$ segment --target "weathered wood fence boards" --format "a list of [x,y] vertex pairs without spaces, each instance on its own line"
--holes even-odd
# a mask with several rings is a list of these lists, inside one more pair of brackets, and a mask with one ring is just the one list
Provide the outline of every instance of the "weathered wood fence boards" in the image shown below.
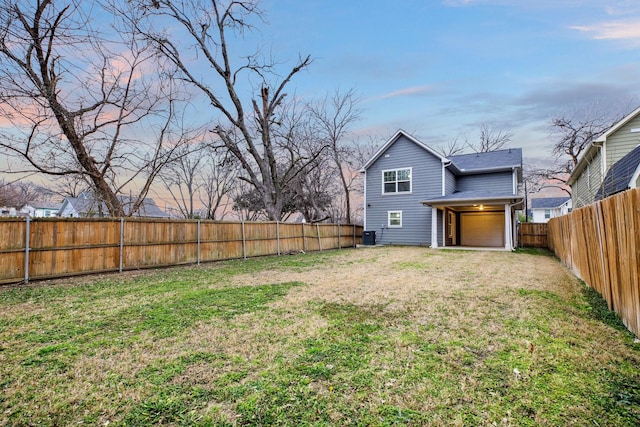
[[548,247],[547,236],[548,230],[547,223],[518,223],[518,247],[537,247],[546,248]]
[[569,214],[549,221],[549,248],[580,278],[591,287],[597,290],[607,302],[610,309],[618,313],[629,330],[640,337],[640,189],[633,189],[576,210]]
[[284,223],[274,222],[237,222],[128,219],[0,219],[0,283],[8,283],[97,272],[118,271],[148,267],[165,266],[268,255],[273,255],[301,251],[315,251],[356,246],[361,241],[362,227],[357,225]]

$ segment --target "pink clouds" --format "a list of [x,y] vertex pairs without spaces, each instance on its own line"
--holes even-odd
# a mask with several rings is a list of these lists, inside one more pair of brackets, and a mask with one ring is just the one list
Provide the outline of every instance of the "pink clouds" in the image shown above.
[[599,23],[587,26],[572,26],[569,28],[591,35],[593,39],[600,40],[622,40],[630,42],[633,47],[640,46],[640,19],[633,20],[600,22]]

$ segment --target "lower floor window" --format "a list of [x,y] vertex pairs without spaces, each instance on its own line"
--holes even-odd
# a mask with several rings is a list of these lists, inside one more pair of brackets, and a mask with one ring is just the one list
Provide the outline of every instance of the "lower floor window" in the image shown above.
[[392,228],[393,227],[402,227],[402,211],[388,211],[388,227]]

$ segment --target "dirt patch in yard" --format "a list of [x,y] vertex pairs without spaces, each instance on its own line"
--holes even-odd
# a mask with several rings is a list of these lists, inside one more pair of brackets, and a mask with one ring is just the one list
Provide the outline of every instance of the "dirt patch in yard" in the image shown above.
[[302,268],[297,271],[283,271],[271,270],[235,276],[232,281],[236,285],[255,285],[293,281],[303,282],[309,286],[294,289],[282,304],[297,303],[308,301],[344,303],[359,305],[384,305],[388,310],[405,309],[407,303],[416,302],[426,295],[437,295],[444,298],[457,294],[471,294],[495,298],[521,288],[553,292],[561,296],[574,293],[577,281],[555,258],[537,255],[515,254],[510,252],[433,250],[429,248],[384,246],[349,251],[318,267]]

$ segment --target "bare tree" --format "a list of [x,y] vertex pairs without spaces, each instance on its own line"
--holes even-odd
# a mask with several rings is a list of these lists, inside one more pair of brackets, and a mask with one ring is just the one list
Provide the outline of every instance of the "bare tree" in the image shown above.
[[345,140],[351,127],[361,117],[361,111],[358,107],[359,101],[353,89],[343,93],[337,91],[331,96],[327,96],[319,103],[310,107],[312,115],[318,125],[318,136],[325,141],[329,149],[330,157],[333,162],[342,187],[345,206],[345,219],[347,223],[351,223],[351,194],[354,170],[353,164],[349,164],[350,154],[352,147],[348,146]]
[[525,179],[527,183],[529,194],[548,188],[557,188],[570,195],[572,190],[566,185],[567,181],[577,165],[582,155],[589,146],[593,142],[623,117],[624,113],[618,113],[616,117],[609,113],[599,112],[593,106],[584,110],[574,112],[570,115],[565,113],[553,118],[549,130],[550,135],[553,140],[552,153],[556,159],[548,166],[542,167],[530,167],[525,173]]
[[505,147],[511,140],[514,134],[509,130],[498,129],[491,125],[485,122],[480,125],[480,130],[479,141],[475,144],[471,144],[470,148],[476,152],[482,153],[499,150]]
[[194,147],[187,145],[180,148],[178,156],[164,168],[160,175],[161,180],[172,199],[177,206],[181,216],[188,219],[196,218],[196,209],[194,201],[197,196],[198,191],[202,184],[197,178],[202,169],[204,161],[203,152],[205,146],[198,146]]
[[567,163],[564,167],[566,173],[571,173],[579,161],[580,156],[589,145],[615,123],[623,117],[618,117],[612,120],[599,115],[583,118],[569,117],[566,115],[562,115],[553,119],[550,131],[555,140],[552,153],[558,159],[568,157]]
[[[303,57],[291,68],[278,77],[278,65],[274,61],[262,58],[260,53],[240,54],[240,44],[233,46],[234,37],[254,29],[253,23],[263,18],[256,1],[244,0],[223,2],[218,0],[196,0],[189,2],[166,0],[140,1],[132,3],[142,6],[148,19],[147,26],[139,28],[162,56],[169,60],[180,72],[180,78],[194,87],[204,96],[217,114],[218,123],[213,128],[221,143],[238,161],[243,171],[240,178],[250,184],[262,200],[266,214],[272,220],[281,220],[287,185],[321,153],[315,152],[306,157],[293,157],[275,140],[280,124],[279,116],[284,104],[286,95],[285,89],[294,76],[311,64],[310,56]],[[155,31],[156,26],[167,22],[180,28],[186,44],[182,44],[168,30]],[[248,84],[258,87],[250,101],[242,99]]]
[[218,150],[208,147],[205,151],[204,155],[206,167],[201,173],[202,184],[200,190],[200,201],[203,206],[205,218],[213,220],[218,219],[224,219],[231,209],[226,208],[231,204],[231,192],[239,183],[238,179],[239,169],[237,161],[226,153],[222,153]]
[[0,206],[5,206],[10,207],[21,208],[30,201],[41,198],[43,192],[36,186],[29,182],[19,180],[11,182],[8,182],[4,180],[0,180]]
[[468,143],[467,141],[461,141],[460,137],[456,137],[448,142],[446,145],[442,145],[435,147],[436,151],[443,156],[446,157],[452,156],[463,153],[467,147]]
[[[14,126],[4,132],[0,144],[12,155],[22,160],[27,170],[55,176],[83,176],[113,216],[133,214],[142,202],[159,171],[171,159],[174,148],[184,142],[183,134],[174,132],[176,104],[178,100],[176,87],[160,73],[155,73],[155,53],[127,27],[103,28],[98,26],[111,11],[100,8],[100,3],[73,0],[62,3],[49,0],[30,2],[3,0],[0,4],[0,111]],[[129,192],[135,182],[138,196],[130,210],[126,213],[118,196],[126,187]],[[137,138],[135,129],[144,129],[145,137]],[[115,15],[113,22],[119,22]]]

